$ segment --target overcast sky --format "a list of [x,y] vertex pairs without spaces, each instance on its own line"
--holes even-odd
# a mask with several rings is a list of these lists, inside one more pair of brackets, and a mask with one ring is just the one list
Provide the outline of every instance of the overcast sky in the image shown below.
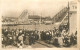
[[27,9],[29,14],[33,14],[36,15],[36,14],[40,15],[43,14],[41,15],[45,17],[46,16],[51,16],[51,17],[55,15],[57,13],[63,8],[67,6],[68,2],[68,0],[2,0],[1,3],[2,14],[3,16],[14,17],[18,17],[23,11],[23,10]]

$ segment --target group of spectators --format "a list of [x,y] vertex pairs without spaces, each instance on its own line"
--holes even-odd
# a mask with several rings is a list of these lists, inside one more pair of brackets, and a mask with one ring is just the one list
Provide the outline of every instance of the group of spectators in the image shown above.
[[68,29],[69,28],[64,28],[61,30],[62,29],[58,29],[54,28],[54,30],[44,31],[41,32],[41,39],[47,43],[50,44],[52,44],[57,47],[69,47],[73,45],[77,44],[77,31],[74,32],[76,33],[73,33],[69,34]]
[[2,29],[2,43],[5,48],[7,45],[12,45],[18,47],[23,46],[25,44],[26,45],[30,45],[35,44],[35,41],[37,41],[39,37],[37,33],[37,31],[32,31],[21,29]]
[[2,43],[3,47],[6,47],[8,45],[12,45],[18,47],[22,47],[24,45],[30,45],[34,44],[38,41],[45,41],[43,42],[59,47],[57,46],[61,47],[66,46],[68,47],[72,45],[77,44],[77,30],[73,35],[73,32],[70,36],[67,30],[66,32],[66,29],[61,29],[63,30],[59,29],[61,30],[55,28],[52,30],[47,30],[49,31],[44,30],[44,31],[33,30],[19,29],[13,29],[5,28],[7,29],[2,29]]

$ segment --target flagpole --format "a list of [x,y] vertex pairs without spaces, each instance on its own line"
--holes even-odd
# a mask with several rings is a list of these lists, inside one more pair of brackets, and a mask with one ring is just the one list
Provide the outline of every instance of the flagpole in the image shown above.
[[70,9],[69,6],[69,1],[68,4],[68,30],[70,34],[70,24],[69,13],[70,13],[69,10]]

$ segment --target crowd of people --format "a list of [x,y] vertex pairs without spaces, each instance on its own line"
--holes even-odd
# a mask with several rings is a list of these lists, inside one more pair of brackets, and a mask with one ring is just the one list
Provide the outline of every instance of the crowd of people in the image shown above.
[[36,43],[36,41],[45,41],[43,42],[59,47],[57,46],[62,47],[64,47],[62,46],[68,47],[72,45],[77,44],[77,30],[76,32],[71,34],[70,36],[67,30],[66,32],[66,29],[62,29],[61,31],[61,29],[57,29],[55,28],[52,30],[47,30],[49,31],[45,30],[42,31],[34,30],[20,29],[15,29],[5,28],[7,29],[2,29],[2,43],[3,47],[5,47],[9,45],[12,45],[18,47],[22,47],[24,45],[31,45]]

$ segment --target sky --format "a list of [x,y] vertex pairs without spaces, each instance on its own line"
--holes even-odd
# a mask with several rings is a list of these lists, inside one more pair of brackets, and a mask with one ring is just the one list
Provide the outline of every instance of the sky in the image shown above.
[[68,0],[1,0],[1,11],[2,9],[1,13],[2,11],[2,16],[13,17],[19,17],[21,13],[25,10],[28,10],[28,14],[33,15],[33,14],[36,15],[42,15],[43,17],[48,16],[52,17],[56,14],[62,9],[67,6],[68,2]]

